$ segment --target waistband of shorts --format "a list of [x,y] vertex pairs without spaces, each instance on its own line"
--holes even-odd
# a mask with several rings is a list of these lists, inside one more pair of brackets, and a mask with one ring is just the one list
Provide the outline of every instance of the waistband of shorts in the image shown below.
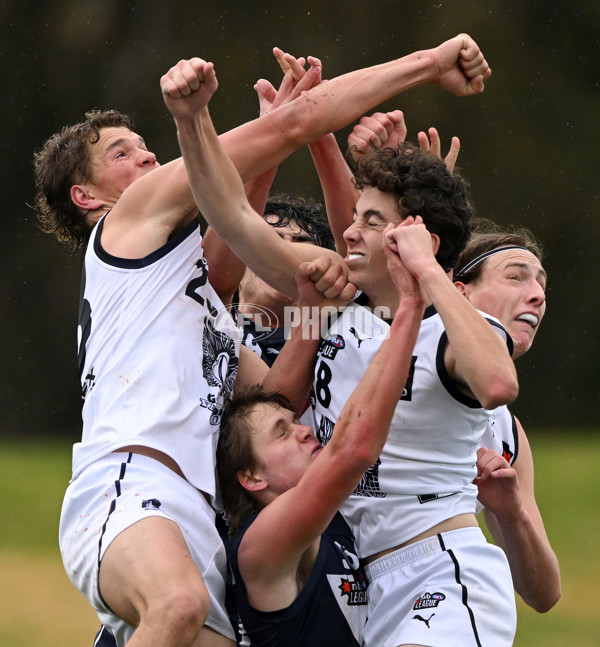
[[480,528],[471,527],[462,528],[441,533],[404,547],[383,556],[366,565],[365,570],[368,580],[372,580],[390,571],[407,565],[416,560],[430,557],[450,549],[468,545],[488,543]]
[[[92,468],[97,465],[108,464],[119,464],[128,463],[143,466],[150,468],[154,471],[170,477],[179,481],[188,482],[171,469],[156,459],[138,453],[132,452],[115,451],[108,454],[90,464],[85,470]],[[188,483],[189,486],[194,489],[192,485]]]

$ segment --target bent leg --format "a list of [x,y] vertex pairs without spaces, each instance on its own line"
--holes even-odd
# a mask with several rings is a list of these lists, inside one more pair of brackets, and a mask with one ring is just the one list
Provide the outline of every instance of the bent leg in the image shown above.
[[128,644],[132,647],[136,645],[193,646],[210,610],[210,598],[202,577],[189,552],[184,537],[175,523],[162,517],[154,516],[137,522],[119,534],[108,547],[101,562],[99,577],[100,592],[105,602],[115,613],[129,624],[137,628]]

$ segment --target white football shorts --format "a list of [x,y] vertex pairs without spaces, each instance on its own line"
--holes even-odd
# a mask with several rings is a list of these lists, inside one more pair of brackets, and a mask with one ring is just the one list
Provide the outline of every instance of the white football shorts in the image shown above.
[[366,647],[395,647],[414,644],[429,647],[512,647],[516,629],[516,606],[512,579],[506,556],[500,548],[488,542],[479,528],[465,528],[439,534],[390,553],[368,564],[365,569],[369,581],[368,598],[368,619],[363,633]]
[[77,589],[82,592],[96,610],[101,621],[113,634],[119,645],[125,644],[135,629],[115,615],[105,604],[99,592],[98,583],[99,565],[106,549],[118,534],[136,522],[150,516],[158,516],[174,521],[182,532],[194,561],[202,575],[211,598],[211,610],[205,625],[233,640],[234,634],[225,609],[226,556],[224,547],[215,525],[215,513],[201,492],[160,462],[142,455],[116,451],[97,461],[85,469],[68,487],[64,498],[59,529],[59,543],[66,572]]

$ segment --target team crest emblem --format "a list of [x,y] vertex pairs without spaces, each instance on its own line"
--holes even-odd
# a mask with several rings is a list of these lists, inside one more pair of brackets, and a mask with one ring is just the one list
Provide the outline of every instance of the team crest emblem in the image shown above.
[[334,424],[330,419],[323,415],[320,421],[319,426],[316,432],[316,436],[320,443],[324,446],[328,443],[332,435]]
[[378,458],[376,462],[364,473],[359,483],[355,489],[352,495],[367,497],[384,498],[387,494],[381,491],[379,480],[379,467],[382,461]]
[[208,318],[205,323],[206,328],[203,339],[203,355],[202,364],[204,377],[210,386],[217,387],[227,396],[232,392],[238,369],[238,358],[235,351],[235,344],[233,339],[221,331],[215,329]]

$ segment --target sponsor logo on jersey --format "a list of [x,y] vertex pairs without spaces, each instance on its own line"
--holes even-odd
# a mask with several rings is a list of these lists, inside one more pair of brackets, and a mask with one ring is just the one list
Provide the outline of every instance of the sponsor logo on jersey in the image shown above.
[[157,499],[153,498],[154,499],[150,499],[142,501],[142,508],[148,510],[159,510],[161,505],[161,501]]
[[334,338],[323,340],[320,343],[319,354],[323,357],[329,359],[334,359],[338,351],[343,349],[345,347],[345,343],[344,338],[338,334],[333,337]]
[[440,592],[436,592],[432,593],[426,592],[419,597],[416,601],[413,607],[413,610],[419,610],[423,609],[434,608],[438,606],[441,601],[445,600],[446,596]]
[[347,596],[347,600],[346,602],[349,606],[362,605],[367,604],[367,586],[365,580],[351,580],[342,577],[339,586],[342,596]]
[[364,340],[371,339],[371,337],[361,337],[354,326],[349,328],[350,333],[354,336],[357,341],[358,345],[359,349],[361,344]]
[[422,621],[428,627],[426,628],[430,628],[430,621],[435,614],[436,613],[432,613],[428,618],[424,618],[424,617],[418,614],[412,617],[414,618],[411,618],[419,621]]

